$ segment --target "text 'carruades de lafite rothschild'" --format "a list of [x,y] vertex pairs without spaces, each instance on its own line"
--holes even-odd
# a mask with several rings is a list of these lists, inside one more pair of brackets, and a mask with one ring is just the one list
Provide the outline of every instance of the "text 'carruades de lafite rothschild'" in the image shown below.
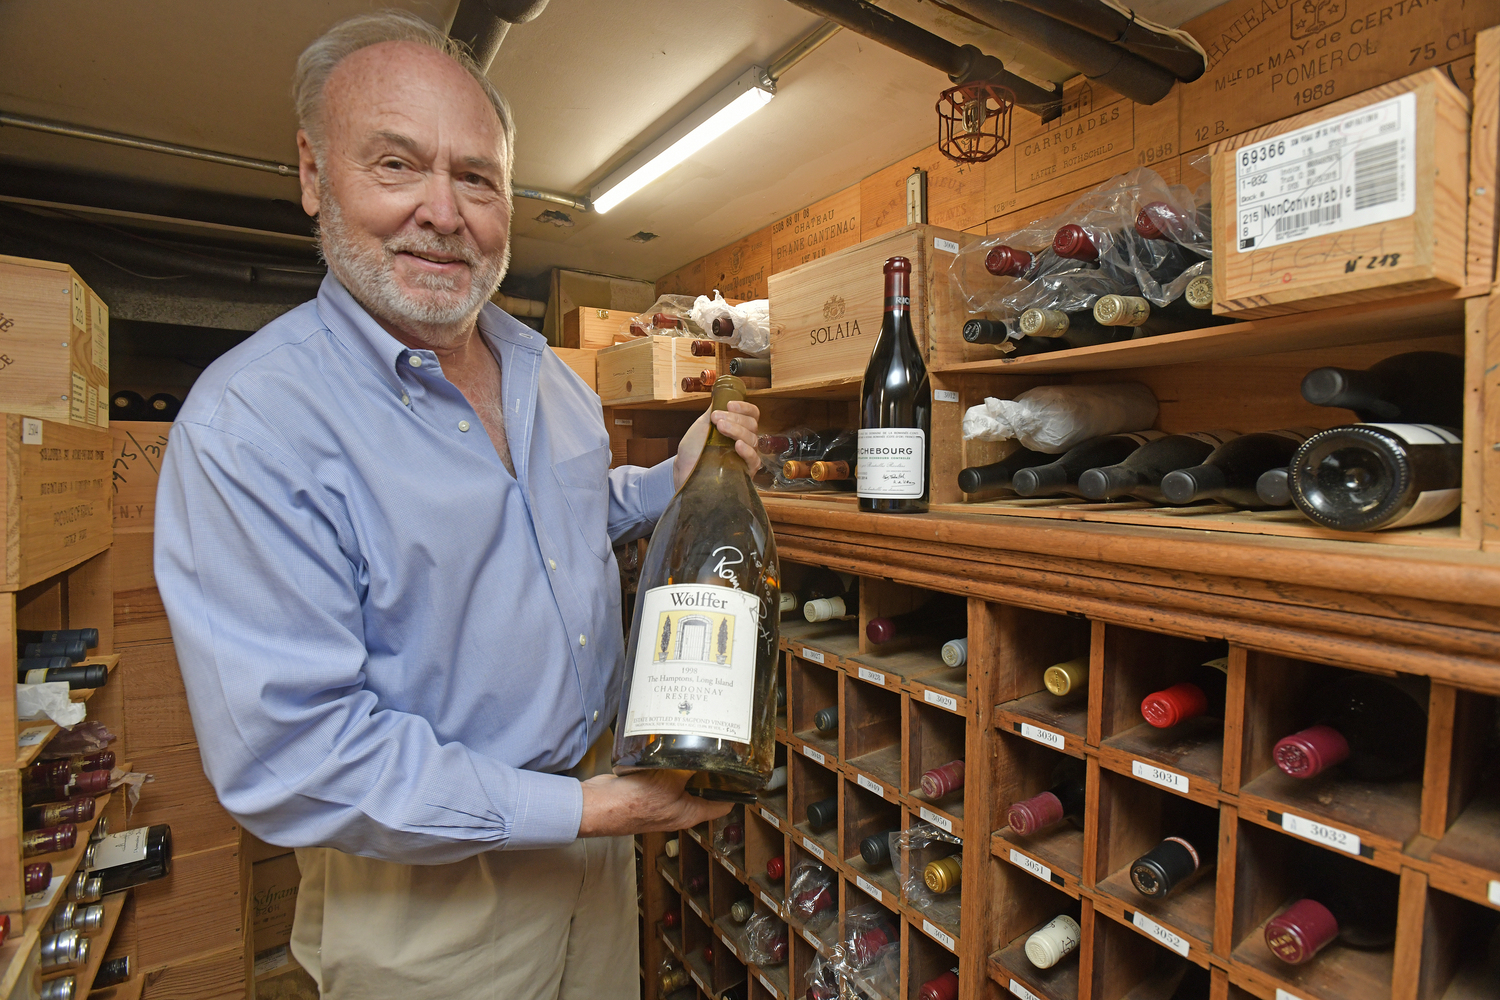
[[857,450],[857,489],[861,511],[903,513],[924,512],[928,509],[929,489],[931,391],[928,373],[911,325],[910,260],[893,256],[884,266],[885,298],[884,319],[864,375],[861,393],[861,419]]
[[[769,520],[733,441],[713,427],[696,466],[657,524],[642,567],[621,698],[622,713],[613,753],[616,773],[649,768],[694,771],[688,789],[707,798],[751,799],[773,773],[776,661],[779,626],[779,566]],[[720,376],[713,386],[712,410],[723,410],[746,395],[743,384],[734,376]]]

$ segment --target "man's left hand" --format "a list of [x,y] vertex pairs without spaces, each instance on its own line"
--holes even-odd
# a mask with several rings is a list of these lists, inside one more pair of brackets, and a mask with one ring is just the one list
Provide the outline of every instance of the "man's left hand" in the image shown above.
[[742,401],[730,401],[726,411],[706,411],[690,427],[680,442],[674,465],[674,481],[676,489],[680,489],[696,464],[708,437],[710,419],[719,431],[734,440],[736,452],[745,462],[752,476],[760,467],[760,459],[756,449],[759,409],[753,404]]

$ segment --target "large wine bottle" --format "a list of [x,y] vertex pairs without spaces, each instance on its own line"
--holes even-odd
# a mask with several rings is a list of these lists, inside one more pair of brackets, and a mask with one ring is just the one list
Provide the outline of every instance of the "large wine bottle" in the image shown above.
[[1297,448],[1315,432],[1310,428],[1295,428],[1241,435],[1215,449],[1200,465],[1171,472],[1161,480],[1162,493],[1169,502],[1180,505],[1207,499],[1215,499],[1241,508],[1254,509],[1262,505],[1256,490],[1257,479],[1267,470],[1287,465]]
[[[696,466],[659,519],[642,567],[621,696],[622,718],[612,754],[616,772],[653,768],[695,771],[688,789],[705,797],[750,801],[774,768],[774,724],[780,575],[775,543],[766,513],[732,440],[712,426]],[[740,380],[726,375],[715,382],[711,408],[724,411],[731,401],[745,399]]]
[[966,468],[960,471],[958,478],[959,488],[966,493],[978,493],[986,491],[1011,488],[1013,475],[1021,469],[1047,464],[1055,460],[1055,456],[1023,448],[1018,448],[1006,458],[991,464]]
[[1388,678],[1349,671],[1313,695],[1306,703],[1315,709],[1308,717],[1314,724],[1277,741],[1272,754],[1280,770],[1296,778],[1310,778],[1338,764],[1349,777],[1373,781],[1395,780],[1419,773],[1425,756],[1428,711],[1422,683],[1406,677]]
[[1118,464],[1086,470],[1078,479],[1078,491],[1084,497],[1095,500],[1106,500],[1127,496],[1158,503],[1166,500],[1160,489],[1161,480],[1172,471],[1197,465],[1215,449],[1237,435],[1233,431],[1221,430],[1170,435],[1145,443]]
[[1362,421],[1394,421],[1435,424],[1454,428],[1462,426],[1463,382],[1464,359],[1458,355],[1419,350],[1390,357],[1365,370],[1354,370],[1331,367],[1313,369],[1302,379],[1301,388],[1303,398],[1312,404],[1353,410]]
[[1147,443],[1163,436],[1161,431],[1147,430],[1103,436],[1086,441],[1070,449],[1051,463],[1018,470],[1012,478],[1012,488],[1022,497],[1035,497],[1062,494],[1081,495],[1079,479],[1084,472],[1101,466],[1119,463]]
[[1365,424],[1333,428],[1314,434],[1300,447],[1289,465],[1288,479],[1292,500],[1301,511],[1318,524],[1339,530],[1366,531],[1419,525],[1441,519],[1456,510],[1461,500],[1462,439],[1452,431],[1434,424]]
[[857,485],[860,511],[899,513],[926,512],[929,500],[931,391],[928,373],[910,321],[910,260],[893,256],[884,265],[884,319],[864,375],[861,391],[861,422],[858,434]]

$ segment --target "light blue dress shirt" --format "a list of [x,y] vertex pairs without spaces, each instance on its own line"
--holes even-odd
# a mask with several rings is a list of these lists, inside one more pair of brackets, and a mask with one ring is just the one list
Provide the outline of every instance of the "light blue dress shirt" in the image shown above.
[[613,469],[599,399],[532,330],[486,304],[478,328],[501,361],[506,432],[516,476],[506,472],[478,416],[429,351],[408,349],[393,338],[330,275],[316,298],[273,322],[208,367],[193,387],[172,430],[157,497],[154,571],[169,618],[205,769],[225,808],[260,838],[282,846],[321,846],[407,864],[447,863],[495,848],[539,848],[573,841],[583,809],[579,781],[565,775],[615,718],[623,666],[620,585],[612,545],[648,533],[675,490],[671,466]]

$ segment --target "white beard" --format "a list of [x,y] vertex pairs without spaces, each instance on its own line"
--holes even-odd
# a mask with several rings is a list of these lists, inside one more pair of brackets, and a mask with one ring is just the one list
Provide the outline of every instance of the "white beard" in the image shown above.
[[[499,285],[508,268],[510,252],[508,239],[503,251],[486,257],[465,237],[454,235],[445,236],[424,230],[385,237],[379,249],[371,249],[351,233],[327,184],[320,181],[318,227],[322,255],[335,276],[374,317],[397,326],[414,328],[428,344],[438,347],[455,346],[468,336],[480,310]],[[447,276],[419,274],[410,280],[424,291],[415,295],[404,290],[394,277],[394,258],[401,251],[457,257],[469,264],[471,279],[467,294],[460,293],[457,281]]]

